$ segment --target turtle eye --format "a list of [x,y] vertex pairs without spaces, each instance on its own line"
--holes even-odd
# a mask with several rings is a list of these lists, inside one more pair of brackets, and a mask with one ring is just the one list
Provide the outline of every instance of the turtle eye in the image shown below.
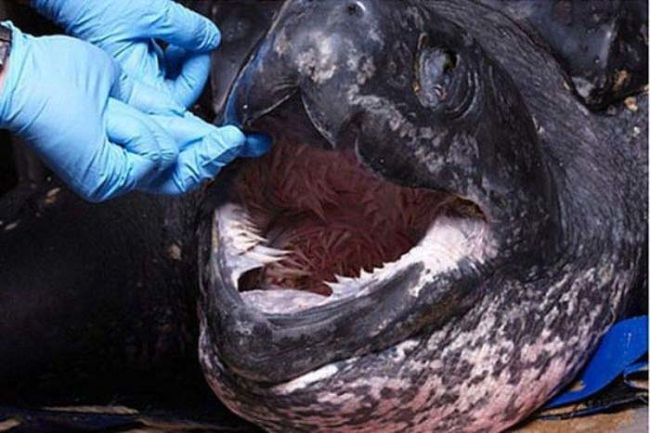
[[454,52],[444,47],[428,46],[428,38],[424,34],[420,39],[415,70],[415,81],[414,90],[421,104],[427,107],[436,107],[448,100],[454,73],[458,63],[458,55]]
[[455,54],[443,49],[434,49],[424,55],[424,72],[430,81],[437,98],[442,102],[446,101],[448,85],[450,81],[452,72],[456,64],[456,59]]

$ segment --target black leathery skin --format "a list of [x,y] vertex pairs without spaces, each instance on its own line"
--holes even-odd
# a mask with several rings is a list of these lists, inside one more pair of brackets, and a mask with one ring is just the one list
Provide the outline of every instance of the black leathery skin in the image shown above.
[[[86,203],[57,181],[50,181],[36,188],[21,186],[0,199],[0,350],[3,358],[0,368],[0,401],[16,404],[21,401],[33,404],[68,405],[82,398],[88,401],[108,401],[120,392],[141,392],[164,382],[172,391],[177,377],[185,375],[185,383],[195,380],[192,366],[197,357],[193,349],[197,331],[193,304],[196,299],[196,291],[187,290],[196,284],[196,243],[192,235],[193,197],[182,200],[134,195],[102,204]],[[162,385],[153,399],[166,393]],[[196,395],[204,395],[197,386]]]
[[[242,371],[240,361],[221,356],[228,329],[216,330],[212,324],[219,313],[213,301],[224,288],[203,274],[201,358],[206,376],[215,391],[235,412],[271,431],[501,431],[535,409],[575,375],[604,331],[620,316],[632,286],[641,276],[647,236],[647,152],[642,150],[647,134],[647,96],[639,96],[636,110],[623,108],[609,116],[591,113],[574,94],[569,75],[529,30],[501,12],[470,1],[354,2],[390,36],[378,40],[395,45],[380,51],[388,57],[358,88],[376,79],[376,85],[366,87],[368,96],[379,96],[401,108],[417,112],[419,104],[408,78],[417,55],[417,40],[408,33],[415,27],[434,23],[454,35],[466,34],[478,51],[470,51],[494,79],[481,75],[486,88],[496,90],[482,94],[473,120],[487,129],[480,142],[483,146],[501,132],[494,125],[509,125],[511,131],[495,140],[495,150],[509,156],[508,163],[527,168],[545,181],[532,180],[530,191],[525,186],[530,177],[507,177],[500,186],[524,186],[504,202],[497,195],[471,196],[490,217],[502,216],[494,231],[499,237],[498,259],[489,272],[479,273],[478,290],[466,292],[460,298],[471,299],[468,309],[459,309],[445,324],[431,323],[399,344],[374,352],[357,352],[317,370],[325,376],[313,381],[302,378],[274,385],[256,379],[275,367],[271,362],[257,371]],[[317,60],[302,70],[291,55],[278,56],[273,41],[286,30],[284,52],[290,54],[295,40],[295,56],[309,52],[311,32],[320,36],[359,31],[360,36],[344,39],[365,47],[363,53],[372,53],[372,33],[362,24],[330,28],[344,18],[340,1],[328,11],[323,2],[288,2],[260,49],[258,58],[253,56],[235,84],[230,108],[238,119],[253,125],[269,106],[298,89],[316,127],[337,146],[351,124],[361,140],[375,145],[359,155],[371,169],[401,183],[466,192],[476,171],[508,170],[509,165],[489,166],[490,152],[483,153],[473,169],[460,162],[448,177],[420,169],[408,146],[408,121],[392,131],[383,128],[389,112],[354,113],[355,101],[346,100],[346,77],[319,67]],[[264,69],[266,81],[255,80],[255,68]],[[393,363],[396,347],[408,354]],[[287,18],[293,11],[301,17],[298,25]],[[312,7],[318,22],[308,26]],[[429,139],[429,152],[439,151],[431,144],[440,132]],[[209,240],[209,222],[201,242]],[[445,124],[439,131],[456,127],[453,122]],[[228,271],[217,266],[210,275]],[[474,137],[481,133],[480,127],[471,130]],[[320,95],[330,103],[318,104]],[[434,113],[426,122],[436,124]],[[542,194],[530,197],[536,187]]]
[[212,59],[212,69],[219,72],[211,75],[212,96],[212,103],[215,113],[222,113],[228,92],[240,69],[240,62],[248,56],[265,33],[282,3],[277,1],[267,1],[247,0],[237,2],[227,1],[211,2],[215,23],[221,31],[222,39],[221,47]]
[[640,92],[648,81],[648,5],[644,0],[592,0],[584,2],[576,2],[560,0],[539,1],[481,0],[485,4],[505,11],[524,25],[529,25],[550,48],[557,58],[567,69],[577,93],[590,108],[601,110],[631,94]]
[[[627,96],[642,91],[648,80],[647,62],[648,36],[647,18],[648,14],[647,4],[642,0],[594,0],[586,2],[575,2],[560,0],[539,1],[535,0],[479,0],[485,4],[509,14],[520,25],[529,29],[541,45],[545,44],[563,65],[570,76],[576,93],[590,108],[603,109]],[[248,43],[228,47],[226,52],[217,50],[213,56],[215,66],[235,71],[245,62],[255,40],[270,27],[272,17],[279,9],[283,2],[279,0],[269,1],[251,1],[242,5],[241,1],[225,0],[217,0],[210,2],[187,2],[205,13],[211,4],[211,16],[218,25],[236,19],[240,24],[228,23],[228,27],[247,31]],[[228,72],[225,79],[221,74],[214,74],[213,79],[220,83],[212,88],[215,112],[221,113],[231,83],[235,76]],[[233,33],[234,40],[239,41],[242,36],[241,31]],[[389,84],[400,80],[398,76],[387,80]],[[226,42],[230,43],[230,36],[224,36]]]

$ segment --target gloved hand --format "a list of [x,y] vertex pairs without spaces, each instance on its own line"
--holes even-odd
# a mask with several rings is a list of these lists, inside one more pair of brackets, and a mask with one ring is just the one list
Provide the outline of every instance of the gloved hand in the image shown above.
[[150,179],[157,170],[162,170],[175,162],[178,152],[176,143],[157,123],[138,109],[170,115],[179,115],[180,108],[145,85],[127,77],[111,57],[99,48],[69,37],[61,36],[33,38],[13,27],[13,43],[0,96],[0,126],[24,137],[50,168],[84,198],[94,201],[100,201],[131,190]]
[[[209,20],[170,0],[32,0],[33,6],[42,14],[63,26],[68,34],[93,43],[111,54],[131,77],[151,83],[155,82],[165,89],[180,104],[189,108],[200,95],[209,75],[210,59],[208,52],[217,48],[220,42],[220,34],[216,26]],[[163,51],[154,39],[159,39],[169,43],[167,49]]]
[[178,157],[174,164],[161,174],[141,185],[140,189],[150,192],[171,195],[181,194],[195,189],[204,181],[211,180],[226,165],[238,157],[257,157],[267,152],[271,144],[271,139],[263,135],[252,135],[246,136],[237,128],[233,126],[226,126],[219,128],[205,122],[188,112],[184,116],[154,115],[153,119],[163,125],[165,129],[180,146]]
[[[220,44],[220,33],[211,21],[170,0],[32,0],[33,5],[43,14],[64,27],[68,33],[86,40],[100,47],[116,58],[127,74],[159,90],[185,107],[190,107],[200,95],[209,75],[210,57],[207,51],[215,49]],[[182,118],[157,117],[160,126],[175,138],[179,153],[178,161],[151,181],[141,183],[138,188],[149,192],[168,194],[181,194],[197,188],[202,181],[212,179],[223,166],[239,156],[259,156],[267,152],[271,144],[270,136],[258,134],[245,135],[235,127],[218,128],[202,121],[189,113],[185,113]],[[163,51],[153,38],[164,40],[170,45]]]

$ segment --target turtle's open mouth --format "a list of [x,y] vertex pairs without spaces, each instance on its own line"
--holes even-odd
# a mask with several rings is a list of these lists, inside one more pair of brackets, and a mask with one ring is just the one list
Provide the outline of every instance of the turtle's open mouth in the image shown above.
[[217,209],[216,220],[219,227],[220,247],[226,250],[224,265],[232,269],[232,282],[249,304],[267,313],[290,313],[367,291],[374,281],[392,274],[409,263],[423,261],[439,272],[453,268],[459,260],[484,242],[486,226],[485,216],[477,206],[450,193],[402,186],[382,178],[363,165],[352,146],[338,143],[335,151],[313,127],[301,107],[300,98],[296,96],[254,122],[254,127],[270,132],[274,137],[273,150],[262,158],[244,161],[231,187],[231,201]]
[[363,271],[370,272],[386,263],[395,261],[419,242],[434,219],[451,198],[447,195],[429,191],[401,187],[381,179],[362,167],[352,150],[334,151],[322,150],[306,144],[280,140],[271,153],[259,161],[251,162],[242,170],[236,188],[250,216],[253,230],[264,238],[266,246],[278,251],[279,260],[245,276],[240,282],[240,290],[286,288],[298,289],[326,295],[332,294],[328,285],[341,277],[358,278]]

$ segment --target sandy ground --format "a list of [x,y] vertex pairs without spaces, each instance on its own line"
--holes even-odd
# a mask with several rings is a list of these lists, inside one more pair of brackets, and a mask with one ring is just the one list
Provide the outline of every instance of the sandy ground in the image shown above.
[[648,407],[641,408],[631,409],[612,414],[603,414],[563,421],[534,421],[530,423],[513,430],[514,433],[625,433],[648,433]]

